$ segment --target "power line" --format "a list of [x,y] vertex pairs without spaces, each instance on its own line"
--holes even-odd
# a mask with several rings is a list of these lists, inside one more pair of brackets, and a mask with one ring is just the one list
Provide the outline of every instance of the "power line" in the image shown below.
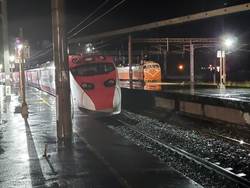
[[[78,34],[83,30],[85,29],[96,22],[116,8],[126,1],[127,0],[123,0],[116,4],[101,15],[96,18],[93,20],[88,24],[82,28],[78,31],[77,31],[73,34],[71,36],[67,37],[68,39],[72,38]],[[99,6],[90,14],[85,18],[78,24],[67,33],[68,34],[72,33],[75,29],[85,22],[99,10],[110,1],[108,0],[107,0],[104,2]],[[45,55],[49,53],[52,49],[52,45],[51,44],[47,46],[46,47],[46,48],[49,47],[48,51],[39,53],[34,57],[34,56],[29,59],[30,61]]]
[[69,35],[71,33],[78,27],[85,22],[99,10],[110,1],[108,0],[105,1],[100,5],[90,14],[86,17],[78,24],[69,31],[66,33]]
[[38,52],[34,55],[29,58],[28,61],[31,61],[44,56],[45,55],[51,52],[52,51],[52,47],[50,47],[50,48],[42,50]]
[[96,18],[88,24],[81,29],[70,36],[67,38],[70,39],[74,37],[78,34],[85,29],[99,20],[103,17],[105,16],[113,10],[119,6],[127,0],[123,0],[121,1],[112,7],[104,13]]

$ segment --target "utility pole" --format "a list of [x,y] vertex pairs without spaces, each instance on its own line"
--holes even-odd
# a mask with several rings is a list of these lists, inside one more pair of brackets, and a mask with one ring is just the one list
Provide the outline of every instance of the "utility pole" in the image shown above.
[[132,39],[131,35],[129,35],[128,40],[128,55],[129,71],[129,83],[130,89],[133,88],[133,79],[132,81],[133,77],[132,64]]
[[66,140],[70,141],[72,136],[71,108],[70,97],[70,89],[69,72],[67,52],[66,45],[64,27],[64,0],[51,0],[52,10],[52,21],[53,43],[53,54],[55,65],[55,70],[56,92],[56,103],[57,125],[57,136],[59,140]]
[[223,76],[222,78],[223,72],[222,74],[223,70],[223,66],[222,68],[223,60],[222,55],[222,51],[220,51],[220,58],[219,56],[220,60],[220,73],[219,71],[220,75],[220,88],[223,89],[224,88],[223,85]]
[[193,46],[192,42],[190,42],[190,88],[193,89],[194,89],[194,44]]
[[224,53],[222,61],[223,60],[222,66],[223,68],[222,78],[223,76],[223,83],[225,87],[226,83],[226,52],[224,49]]
[[167,59],[168,49],[163,49],[163,78],[161,79],[164,79],[165,82],[167,78]]
[[3,48],[3,57],[4,61],[5,79],[5,92],[6,96],[10,96],[11,92],[10,81],[10,75],[9,58],[9,54],[8,37],[8,29],[7,12],[7,4],[6,0],[0,0],[1,6],[1,14],[2,26],[2,30]]
[[18,59],[19,63],[19,72],[20,90],[20,95],[22,99],[21,112],[22,117],[26,120],[25,121],[27,120],[28,116],[28,107],[26,101],[25,83],[25,78],[24,67],[25,59],[28,53],[27,52],[27,46],[24,41],[23,36],[23,32],[22,28],[20,28],[19,33],[19,37],[16,41],[16,48],[15,46],[16,54],[16,59]]
[[224,63],[225,59],[224,60],[225,56],[225,52],[224,50],[220,50],[218,51],[217,52],[217,57],[219,58],[220,62],[220,66],[219,70],[220,76],[220,81],[219,85],[220,89],[225,89],[225,85],[224,85],[225,83],[225,79],[224,81],[225,75],[224,71],[225,67],[225,61]]

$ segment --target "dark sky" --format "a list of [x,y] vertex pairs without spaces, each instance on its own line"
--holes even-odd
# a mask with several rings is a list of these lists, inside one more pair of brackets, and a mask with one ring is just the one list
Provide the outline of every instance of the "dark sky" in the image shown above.
[[[250,0],[156,0],[152,1],[146,0],[126,0],[123,4],[101,19],[81,32],[77,37],[84,36],[91,34],[132,26],[175,17],[223,7],[230,6],[242,3],[249,3]],[[36,50],[41,49],[41,41],[52,41],[51,26],[51,0],[7,0],[8,6],[8,10],[9,30],[10,36],[14,37],[18,36],[19,27],[22,27],[24,31],[24,37],[30,42],[32,50]],[[174,26],[166,27],[148,32],[140,32],[139,35],[151,37],[219,37],[224,33],[231,33],[239,38],[240,42],[250,44],[250,11],[246,12],[220,17]],[[65,0],[66,31],[68,31],[96,9],[104,0]],[[248,51],[244,52],[233,53],[227,60],[229,68],[234,71],[250,70],[249,60],[250,54]],[[108,0],[108,3],[92,17],[79,28],[82,28],[116,4],[122,0]],[[249,76],[249,71],[245,74]],[[249,44],[246,48],[250,49]],[[39,59],[39,61],[46,61]],[[198,61],[203,62],[203,60]]]
[[[121,28],[134,25],[141,24],[173,17],[177,16],[181,16],[202,11],[218,8],[241,3],[250,2],[250,0],[177,0],[173,1],[159,0],[151,1],[127,0],[123,4],[94,24],[83,31],[78,36],[89,34],[97,33],[108,30]],[[9,30],[11,36],[18,36],[18,27],[23,27],[24,31],[24,36],[33,43],[37,41],[46,40],[51,40],[51,10],[50,6],[51,0],[8,0],[8,8]],[[166,29],[166,33],[170,35],[174,35],[176,34],[181,36],[185,35],[198,36],[215,36],[224,31],[222,30],[233,32],[244,36],[249,35],[250,25],[249,23],[250,13],[245,13],[241,14],[237,14],[233,16],[229,16],[212,19],[179,26],[170,27]],[[105,0],[65,0],[66,27],[68,31],[93,11],[97,7]],[[109,0],[109,1],[97,14],[98,16],[121,0]],[[97,16],[94,16],[88,20],[91,21]]]

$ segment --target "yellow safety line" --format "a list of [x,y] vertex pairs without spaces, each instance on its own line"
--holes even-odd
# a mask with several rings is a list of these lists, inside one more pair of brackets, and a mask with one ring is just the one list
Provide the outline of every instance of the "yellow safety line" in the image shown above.
[[38,96],[42,102],[46,104],[47,106],[52,107],[51,103],[50,105],[49,102],[45,100],[45,99],[40,96],[36,94],[36,96]]
[[41,97],[41,99],[44,103],[50,107],[52,107],[52,105],[48,103],[49,102],[45,100],[45,99]]

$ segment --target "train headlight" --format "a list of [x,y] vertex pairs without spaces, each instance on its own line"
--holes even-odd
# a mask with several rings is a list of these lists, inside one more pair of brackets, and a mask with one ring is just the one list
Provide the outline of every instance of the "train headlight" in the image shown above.
[[105,86],[108,87],[112,87],[116,85],[116,80],[112,79],[108,79],[110,80],[106,80],[104,83]]
[[90,83],[85,83],[81,84],[82,89],[86,90],[90,90],[94,89],[94,84]]

